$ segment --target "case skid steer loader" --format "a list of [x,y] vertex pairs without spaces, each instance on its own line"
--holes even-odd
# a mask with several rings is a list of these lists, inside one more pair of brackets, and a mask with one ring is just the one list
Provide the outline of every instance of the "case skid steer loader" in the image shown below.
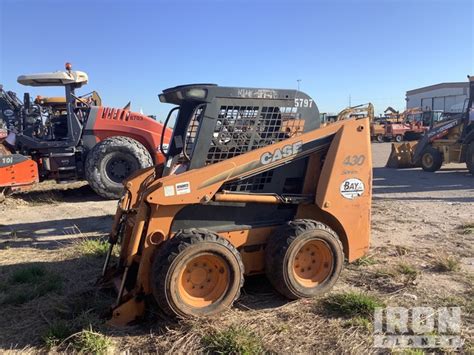
[[411,168],[421,166],[423,170],[430,172],[434,172],[440,169],[443,164],[448,163],[465,163],[470,173],[474,175],[474,109],[473,105],[474,99],[474,77],[468,77],[470,82],[470,93],[465,108],[462,113],[452,115],[448,118],[436,123],[427,131],[424,134],[418,142],[410,142],[398,144],[392,144],[392,149],[388,160],[386,166],[390,168]]
[[[208,316],[228,308],[239,296],[245,275],[266,274],[276,290],[290,299],[316,296],[328,291],[338,279],[346,257],[350,263],[367,253],[369,245],[372,173],[369,117],[352,117],[320,128],[318,107],[309,96],[300,91],[225,87],[207,84],[197,84],[166,89],[160,96],[161,102],[176,104],[168,116],[165,127],[173,113],[177,114],[165,163],[139,171],[125,181],[125,192],[119,204],[110,238],[110,247],[103,269],[102,282],[111,281],[119,291],[112,309],[111,324],[124,325],[141,317],[150,303],[155,303],[167,314],[181,316]],[[109,268],[111,249],[118,241],[121,247],[118,263]]]

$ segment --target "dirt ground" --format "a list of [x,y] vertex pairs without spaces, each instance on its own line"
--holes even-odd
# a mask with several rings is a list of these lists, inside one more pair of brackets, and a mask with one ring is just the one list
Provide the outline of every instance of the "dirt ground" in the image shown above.
[[[46,335],[57,322],[70,323],[105,335],[109,341],[107,349],[153,352],[207,352],[205,337],[223,329],[243,328],[258,339],[264,351],[280,353],[337,352],[374,352],[370,325],[339,315],[328,313],[323,299],[289,302],[277,295],[262,277],[247,279],[242,296],[233,308],[216,319],[200,321],[176,321],[165,318],[158,312],[139,325],[122,329],[113,329],[104,324],[101,312],[112,302],[111,295],[98,293],[94,283],[100,272],[102,258],[84,248],[84,239],[105,237],[110,229],[117,201],[105,201],[94,195],[88,186],[82,183],[60,186],[48,182],[27,193],[12,197],[0,206],[0,349],[31,351],[47,350]],[[462,338],[466,341],[463,352],[472,351],[474,297],[474,179],[461,164],[448,164],[437,173],[427,173],[419,169],[396,170],[384,168],[390,149],[390,143],[373,144],[374,173],[371,252],[363,261],[346,267],[332,294],[354,292],[369,295],[390,306],[461,306],[463,311]],[[41,265],[59,277],[61,286],[50,292],[39,292],[31,299],[10,302],[10,289],[19,289],[17,283],[10,287],[7,281],[18,270],[29,265]],[[68,339],[54,344],[53,349],[67,350]]]

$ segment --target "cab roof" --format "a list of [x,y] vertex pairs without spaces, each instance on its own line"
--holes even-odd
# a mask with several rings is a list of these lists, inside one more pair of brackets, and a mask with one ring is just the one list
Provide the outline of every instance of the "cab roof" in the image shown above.
[[56,71],[58,72],[42,73],[27,75],[22,75],[17,78],[18,83],[29,86],[63,86],[72,84],[76,87],[80,87],[88,83],[88,76],[86,73],[79,71]]

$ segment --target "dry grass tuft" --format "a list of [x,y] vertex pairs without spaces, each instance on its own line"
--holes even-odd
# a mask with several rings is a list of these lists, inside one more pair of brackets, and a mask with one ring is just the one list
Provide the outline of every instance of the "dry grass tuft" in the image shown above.
[[259,354],[265,352],[260,338],[248,330],[240,326],[231,326],[229,328],[206,335],[201,339],[206,353],[221,354],[243,354],[247,355],[252,354]]
[[440,256],[435,260],[434,265],[435,270],[442,272],[455,272],[460,270],[461,268],[461,264],[460,259],[454,256]]

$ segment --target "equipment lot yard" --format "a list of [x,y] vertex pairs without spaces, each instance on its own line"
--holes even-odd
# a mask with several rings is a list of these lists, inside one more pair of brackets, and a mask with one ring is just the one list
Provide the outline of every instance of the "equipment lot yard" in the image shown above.
[[[464,165],[452,164],[435,173],[426,173],[419,169],[395,170],[383,168],[390,150],[390,144],[373,144],[374,169],[372,242],[369,256],[355,264],[347,265],[340,280],[330,294],[319,299],[290,302],[275,294],[263,277],[248,278],[241,297],[234,307],[220,317],[209,320],[172,321],[167,319],[158,311],[149,315],[144,322],[128,328],[114,329],[104,324],[102,314],[113,301],[112,294],[97,291],[94,284],[100,272],[104,252],[103,243],[87,241],[92,238],[105,237],[110,228],[116,201],[104,201],[94,195],[88,186],[79,184],[59,187],[53,184],[41,185],[28,193],[10,198],[0,206],[0,350],[10,349],[36,351],[42,349],[98,351],[109,350],[155,351],[162,352],[218,351],[255,352],[260,350],[281,353],[376,351],[372,346],[372,309],[374,305],[405,306],[462,306],[462,335],[466,342],[463,351],[473,351],[474,317],[473,286],[474,276],[474,178],[468,174]],[[347,314],[346,306],[354,314]]]

